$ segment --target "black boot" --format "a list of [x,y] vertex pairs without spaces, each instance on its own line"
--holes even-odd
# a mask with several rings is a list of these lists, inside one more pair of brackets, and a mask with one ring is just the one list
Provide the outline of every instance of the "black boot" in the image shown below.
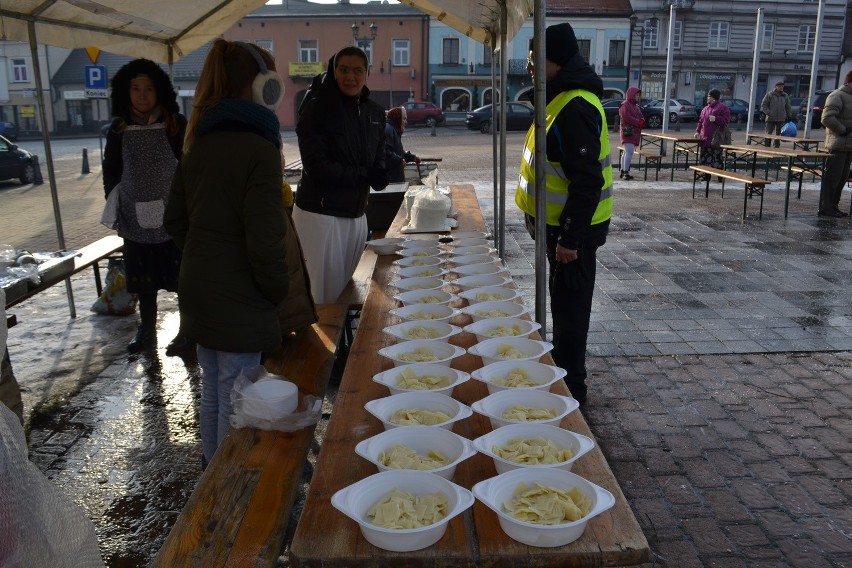
[[620,179],[623,179],[625,175],[625,171],[623,170],[621,170],[620,173]]
[[634,176],[630,175],[629,170],[624,172],[623,173],[623,179],[628,180],[633,180],[634,178]]
[[196,346],[196,344],[181,328],[178,333],[174,338],[167,346],[165,352],[166,356],[174,356],[183,353],[191,352]]
[[129,352],[136,353],[153,349],[156,345],[156,327],[153,325],[143,323],[139,327],[133,340],[129,343],[127,348]]

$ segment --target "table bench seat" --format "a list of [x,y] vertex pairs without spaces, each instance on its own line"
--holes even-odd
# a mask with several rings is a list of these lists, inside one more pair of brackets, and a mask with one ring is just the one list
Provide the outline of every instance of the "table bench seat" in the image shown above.
[[[659,180],[659,173],[662,160],[662,154],[640,148],[635,148],[633,154],[639,157],[639,162],[638,167],[644,169],[644,181],[647,181],[648,175],[648,166],[652,163],[655,168],[655,180]],[[621,156],[625,150],[622,146],[618,146],[619,152],[619,165],[621,162]],[[644,168],[643,167],[643,158],[644,160]]]
[[762,218],[763,197],[765,188],[770,182],[764,179],[754,177],[713,167],[701,165],[694,165],[689,167],[693,172],[693,200],[695,196],[695,189],[696,183],[700,180],[706,182],[705,189],[705,198],[709,197],[709,186],[712,176],[716,176],[722,180],[722,199],[724,196],[724,180],[729,179],[729,180],[743,182],[745,185],[745,192],[743,210],[743,220],[746,216],[747,202],[754,195],[760,195],[760,212],[759,217]]

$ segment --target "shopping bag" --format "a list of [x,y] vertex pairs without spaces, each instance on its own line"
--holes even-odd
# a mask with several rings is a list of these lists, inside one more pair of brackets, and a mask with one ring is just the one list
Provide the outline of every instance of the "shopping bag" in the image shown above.
[[786,136],[793,137],[797,136],[797,128],[796,123],[791,120],[783,125],[780,132],[782,136]]
[[105,280],[105,284],[102,292],[90,309],[94,312],[107,315],[115,315],[122,316],[131,314],[135,312],[138,299],[136,295],[128,292],[126,284],[126,275],[123,260],[110,258],[108,262],[108,272]]
[[110,193],[107,198],[104,209],[101,216],[100,223],[110,229],[114,230],[118,228],[118,216],[119,202],[120,184],[117,184]]

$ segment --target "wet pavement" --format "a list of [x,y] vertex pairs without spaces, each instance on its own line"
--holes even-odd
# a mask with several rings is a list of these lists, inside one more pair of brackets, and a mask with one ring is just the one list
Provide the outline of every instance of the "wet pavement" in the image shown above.
[[[675,182],[616,182],[616,209],[608,242],[601,250],[589,343],[590,393],[586,417],[650,542],[655,566],[852,566],[852,231],[852,220],[816,218],[817,184],[806,183],[801,200],[792,199],[789,219],[783,218],[783,191],[768,189],[762,218],[741,219],[743,189],[728,183],[724,200],[713,183],[710,198],[693,198],[688,174],[677,172]],[[176,331],[175,297],[160,293],[159,349],[155,353],[130,357],[124,349],[135,331],[137,316],[117,318],[87,312],[95,292],[90,272],[73,278],[79,318],[69,321],[63,286],[57,286],[12,310],[21,323],[10,331],[10,356],[24,395],[32,461],[88,513],[96,525],[103,555],[109,566],[146,566],[158,549],[200,474],[200,447],[197,430],[198,368],[194,358],[166,357],[162,351]],[[435,138],[425,128],[406,133],[407,149],[421,155],[442,156],[439,183],[474,183],[486,218],[493,215],[490,161],[490,137],[456,128],[439,129]],[[98,168],[88,177],[66,174],[60,187],[78,206],[67,231],[83,245],[107,232],[96,224],[102,201],[88,199],[100,182]],[[509,197],[505,261],[530,304],[534,295],[533,246]],[[10,202],[0,187],[0,241],[51,232],[24,221],[31,210],[21,189]],[[523,133],[509,133],[507,180],[514,180]],[[291,135],[285,139],[285,152],[294,160],[295,142]],[[845,190],[841,207],[848,207],[851,193]],[[319,424],[316,449],[320,447],[323,423]]]

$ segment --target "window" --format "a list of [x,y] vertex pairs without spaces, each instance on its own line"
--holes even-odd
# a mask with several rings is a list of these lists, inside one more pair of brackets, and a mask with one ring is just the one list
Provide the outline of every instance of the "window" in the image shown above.
[[673,37],[672,40],[673,49],[681,49],[682,45],[683,22],[677,19],[674,23]]
[[393,66],[410,66],[410,41],[406,39],[392,39],[393,61]]
[[728,46],[729,28],[729,24],[726,22],[713,22],[710,24],[708,48],[712,50],[726,50]]
[[269,53],[274,55],[273,46],[273,40],[256,40],[255,44],[259,47],[263,48]]
[[800,52],[813,52],[815,43],[815,25],[803,25],[799,27],[798,44],[796,49]]
[[483,66],[490,67],[492,64],[492,52],[491,48],[487,45],[483,45],[483,57],[482,62]]
[[591,44],[591,39],[578,39],[579,50],[583,57],[588,64],[590,62]]
[[298,53],[298,61],[301,63],[313,63],[318,62],[318,41],[314,39],[309,40],[299,40]]
[[442,64],[460,64],[459,53],[459,38],[443,38],[442,43]]
[[357,46],[364,51],[367,55],[369,64],[372,65],[373,61],[373,53],[372,49],[373,41],[370,39],[357,39]]
[[763,38],[761,47],[761,51],[772,51],[773,46],[774,42],[775,30],[775,25],[771,23],[765,23],[763,29]]
[[625,67],[625,58],[626,40],[611,40],[609,43],[609,51],[607,63],[609,67]]
[[657,49],[658,45],[658,30],[659,24],[653,26],[651,20],[646,20],[644,23],[644,48],[649,49]]
[[13,82],[28,82],[28,71],[27,64],[25,59],[12,58],[13,78]]

